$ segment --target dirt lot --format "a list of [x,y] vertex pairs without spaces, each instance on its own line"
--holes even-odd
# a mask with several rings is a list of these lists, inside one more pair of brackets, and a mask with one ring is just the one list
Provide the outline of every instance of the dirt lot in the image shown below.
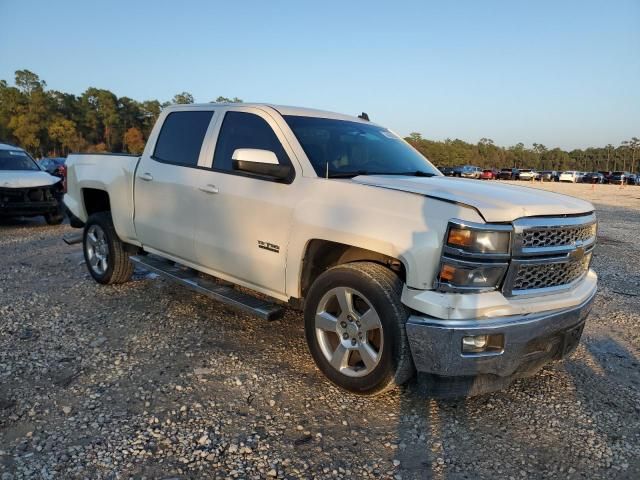
[[281,322],[265,323],[138,272],[133,282],[119,287],[103,287],[90,280],[82,261],[81,246],[67,247],[60,239],[71,227],[48,227],[37,219],[0,223],[0,480],[19,478],[300,478],[434,478],[438,479],[497,478],[640,478],[640,187],[545,184],[540,187],[585,198],[595,203],[601,224],[593,268],[600,274],[600,290],[580,347],[568,360],[548,367],[533,378],[519,381],[505,391],[466,400],[444,401],[426,398],[413,386],[372,400],[347,395],[329,385],[313,365],[304,343],[301,315],[291,310]]

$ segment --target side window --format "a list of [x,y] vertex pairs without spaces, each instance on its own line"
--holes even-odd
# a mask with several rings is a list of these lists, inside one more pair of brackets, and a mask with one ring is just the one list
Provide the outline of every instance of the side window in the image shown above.
[[186,111],[171,113],[166,117],[157,140],[153,154],[153,158],[159,161],[169,163],[193,167],[197,166],[199,156],[203,140],[212,117],[213,111]]
[[218,138],[214,155],[213,168],[217,170],[232,171],[232,156],[234,151],[239,148],[248,148],[268,150],[275,153],[281,165],[287,165],[291,163],[284,149],[272,129],[266,121],[257,115],[242,112],[228,111],[225,116]]

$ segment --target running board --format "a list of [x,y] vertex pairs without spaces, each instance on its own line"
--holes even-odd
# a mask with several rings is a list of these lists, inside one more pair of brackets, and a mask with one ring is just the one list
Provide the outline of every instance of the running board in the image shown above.
[[252,314],[269,321],[281,318],[284,313],[284,308],[278,305],[258,298],[235,289],[231,286],[217,283],[213,277],[205,278],[199,276],[197,271],[157,256],[148,254],[131,256],[130,260],[136,265],[177,283],[198,293],[203,294],[215,300],[235,308]]
[[63,236],[63,241],[68,245],[72,245],[82,243],[83,239],[83,233],[71,233]]

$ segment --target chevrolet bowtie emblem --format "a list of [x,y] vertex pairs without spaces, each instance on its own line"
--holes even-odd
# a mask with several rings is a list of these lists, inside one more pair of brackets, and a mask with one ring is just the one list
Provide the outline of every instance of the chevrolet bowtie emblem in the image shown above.
[[577,247],[576,249],[572,251],[569,255],[570,258],[574,260],[581,260],[584,256],[585,255],[585,251],[583,247]]

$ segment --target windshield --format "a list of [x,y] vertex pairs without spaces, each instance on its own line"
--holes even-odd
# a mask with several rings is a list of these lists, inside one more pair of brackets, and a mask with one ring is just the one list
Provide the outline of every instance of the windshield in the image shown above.
[[19,170],[28,170],[39,171],[40,169],[36,162],[24,151],[20,150],[0,150],[0,170],[10,170],[14,171]]
[[385,128],[364,123],[314,117],[294,116],[283,116],[310,160],[318,177],[348,177],[367,174],[413,175],[436,176],[441,174],[428,160],[398,137]]

